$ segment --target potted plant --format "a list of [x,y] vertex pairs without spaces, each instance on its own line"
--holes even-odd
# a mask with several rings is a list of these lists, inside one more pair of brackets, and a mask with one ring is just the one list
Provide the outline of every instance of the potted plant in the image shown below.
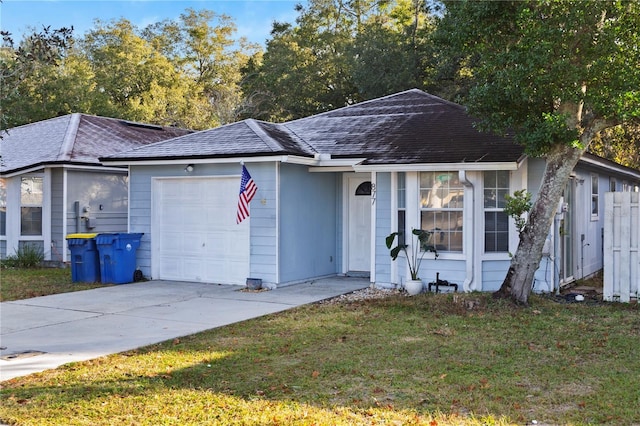
[[432,232],[420,229],[412,229],[412,234],[415,238],[415,243],[411,246],[407,244],[401,244],[398,240],[398,244],[392,248],[394,241],[401,234],[394,232],[386,237],[386,245],[390,252],[392,260],[396,260],[400,252],[404,252],[408,265],[411,279],[405,282],[405,288],[409,294],[414,295],[419,293],[423,290],[423,285],[419,275],[419,271],[422,260],[427,252],[433,252],[436,259],[438,255],[436,248],[428,242]]

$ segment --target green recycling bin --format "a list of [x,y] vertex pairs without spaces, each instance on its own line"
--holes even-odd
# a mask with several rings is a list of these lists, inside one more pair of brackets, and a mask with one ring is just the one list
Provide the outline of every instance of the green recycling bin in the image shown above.
[[96,238],[96,244],[99,254],[100,276],[103,283],[125,284],[133,282],[137,280],[136,267],[136,252],[141,240],[143,233],[112,233],[108,234],[98,234]]
[[71,264],[72,282],[100,282],[100,266],[97,248],[95,238],[97,234],[93,233],[78,233],[76,234],[70,234],[66,236],[68,247],[71,253]]

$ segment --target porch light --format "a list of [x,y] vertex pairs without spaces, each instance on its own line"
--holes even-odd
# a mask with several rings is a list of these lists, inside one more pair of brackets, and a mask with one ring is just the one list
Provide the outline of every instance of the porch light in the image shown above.
[[193,172],[194,168],[194,165],[193,164],[189,164],[184,168],[186,169],[184,169],[186,173],[190,173]]

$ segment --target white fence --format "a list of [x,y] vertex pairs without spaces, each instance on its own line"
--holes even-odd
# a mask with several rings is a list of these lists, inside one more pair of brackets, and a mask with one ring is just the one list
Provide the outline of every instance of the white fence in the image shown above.
[[605,194],[604,259],[604,278],[603,299],[609,301],[629,302],[633,298],[637,300],[640,293],[640,253],[639,249],[640,235],[640,193],[634,192],[614,192]]

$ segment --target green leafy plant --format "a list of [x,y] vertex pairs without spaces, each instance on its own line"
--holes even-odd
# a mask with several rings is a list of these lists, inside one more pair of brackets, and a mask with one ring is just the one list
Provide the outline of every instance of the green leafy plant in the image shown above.
[[17,250],[15,255],[8,256],[2,263],[4,267],[27,268],[33,268],[39,266],[44,259],[44,254],[41,248],[30,244],[25,244]]
[[436,259],[439,255],[434,245],[429,244],[429,238],[432,234],[432,232],[420,229],[412,229],[412,233],[415,237],[415,243],[411,246],[400,242],[398,237],[398,242],[396,246],[392,248],[394,242],[400,234],[399,232],[394,232],[386,237],[386,245],[389,250],[390,248],[390,255],[393,261],[395,261],[400,253],[400,252],[404,252],[409,268],[412,280],[419,280],[419,271],[422,260],[427,252],[433,252]]
[[505,195],[506,205],[504,209],[504,212],[514,219],[518,232],[521,232],[526,223],[526,219],[522,216],[526,213],[529,212],[532,206],[531,199],[531,193],[524,189],[515,191],[513,197],[508,194]]

